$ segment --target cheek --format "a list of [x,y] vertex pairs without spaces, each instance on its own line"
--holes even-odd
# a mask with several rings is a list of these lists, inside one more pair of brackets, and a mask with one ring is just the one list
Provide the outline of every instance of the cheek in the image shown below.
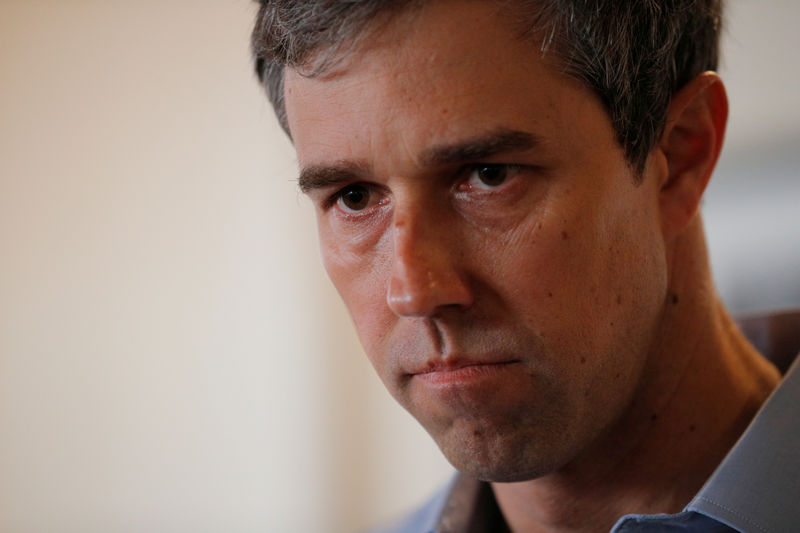
[[496,246],[490,274],[501,297],[525,325],[567,357],[570,364],[586,359],[599,358],[615,351],[620,344],[635,339],[637,347],[646,335],[647,324],[654,319],[666,289],[666,268],[656,223],[635,197],[626,203],[617,199],[609,205],[619,207],[570,209],[577,202],[552,203],[538,215],[525,221]]
[[567,294],[580,292],[579,284],[583,282],[583,277],[578,274],[579,261],[575,253],[574,229],[565,226],[562,215],[556,216],[559,211],[548,207],[532,213],[499,239],[481,244],[483,249],[493,251],[485,264],[489,265],[488,274],[500,296],[516,314],[526,319],[528,326],[539,332],[548,321],[559,318],[559,303],[570,299]]
[[345,239],[340,238],[332,228],[320,226],[319,233],[321,257],[326,271],[347,309],[354,324],[361,343],[376,369],[379,362],[374,360],[391,321],[392,314],[386,303],[386,294],[390,272],[390,261],[383,238],[378,239],[375,247],[364,247]]
[[598,224],[596,234],[574,255],[584,258],[581,264],[582,293],[571,293],[572,306],[581,318],[580,348],[587,360],[589,387],[596,391],[592,395],[596,402],[614,402],[629,392],[638,379],[651,347],[655,326],[659,318],[667,288],[667,280],[665,258],[657,229],[657,221],[653,221],[641,204],[636,205],[634,197],[630,202],[621,204],[629,207],[612,213],[605,220],[605,224]]

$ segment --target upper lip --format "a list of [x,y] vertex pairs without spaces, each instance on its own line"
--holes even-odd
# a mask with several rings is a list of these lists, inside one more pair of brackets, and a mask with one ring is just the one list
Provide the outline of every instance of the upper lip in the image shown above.
[[413,375],[437,372],[451,372],[466,367],[473,366],[506,364],[518,361],[510,357],[500,358],[487,357],[478,359],[468,358],[430,359],[409,373]]

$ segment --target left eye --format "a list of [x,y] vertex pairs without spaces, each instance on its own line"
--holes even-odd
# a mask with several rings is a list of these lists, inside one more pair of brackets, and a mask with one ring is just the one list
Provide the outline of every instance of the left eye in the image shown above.
[[509,177],[517,170],[516,166],[504,164],[483,164],[473,167],[468,176],[466,185],[471,188],[486,189],[496,188],[506,182]]
[[347,186],[338,195],[337,204],[346,212],[359,212],[370,206],[371,196],[370,190],[366,187],[359,184]]

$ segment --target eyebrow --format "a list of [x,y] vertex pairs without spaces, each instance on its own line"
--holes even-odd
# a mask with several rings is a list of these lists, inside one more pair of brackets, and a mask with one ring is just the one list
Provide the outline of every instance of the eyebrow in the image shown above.
[[[439,166],[470,161],[476,161],[504,153],[526,151],[542,143],[540,137],[528,132],[499,128],[486,134],[455,143],[433,146],[422,151],[418,160],[425,166]],[[307,193],[313,190],[334,186],[342,183],[360,180],[370,174],[370,166],[362,161],[343,161],[330,165],[313,165],[301,170],[298,182],[301,192]]]
[[298,184],[301,191],[304,194],[316,189],[325,188],[356,180],[363,179],[369,172],[369,165],[360,161],[342,161],[331,166],[319,165],[310,166],[301,170],[298,180]]
[[431,166],[439,166],[467,161],[475,161],[491,157],[503,153],[524,151],[533,148],[541,143],[541,139],[532,133],[516,130],[501,128],[484,135],[456,143],[431,147],[422,152],[420,159],[423,164]]

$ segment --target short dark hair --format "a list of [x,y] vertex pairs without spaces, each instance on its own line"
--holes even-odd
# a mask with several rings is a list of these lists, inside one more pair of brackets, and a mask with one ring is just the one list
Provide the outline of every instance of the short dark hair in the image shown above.
[[[540,39],[542,53],[555,53],[567,74],[581,81],[598,95],[608,111],[617,138],[633,168],[641,174],[649,153],[663,132],[668,105],[674,93],[699,73],[717,69],[723,0],[495,0],[505,8],[512,9],[523,36]],[[306,66],[311,58],[321,53],[329,59],[344,45],[355,42],[379,15],[415,7],[425,3],[419,0],[261,0],[252,38],[256,73],[264,85],[282,127],[289,134],[283,97],[284,68]],[[323,71],[328,61],[322,60],[305,73],[313,76]]]

